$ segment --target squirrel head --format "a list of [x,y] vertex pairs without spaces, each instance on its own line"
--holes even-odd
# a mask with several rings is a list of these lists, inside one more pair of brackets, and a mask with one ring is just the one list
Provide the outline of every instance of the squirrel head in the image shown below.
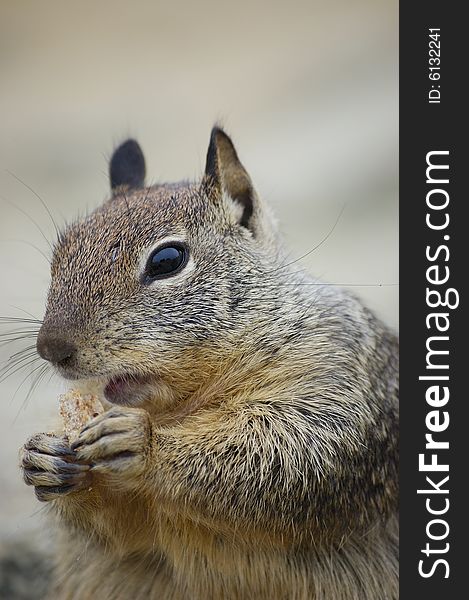
[[256,321],[260,311],[253,312],[252,300],[263,293],[261,285],[278,262],[279,248],[275,226],[269,212],[255,192],[250,177],[241,163],[231,140],[221,128],[214,127],[211,134],[204,177],[197,183],[164,184],[145,187],[145,161],[138,143],[130,139],[116,149],[110,161],[111,198],[88,216],[70,225],[60,236],[53,253],[47,309],[37,341],[38,353],[54,365],[62,376],[69,379],[95,379],[103,383],[107,400],[123,404],[140,404],[159,392],[160,397],[188,393],[198,380],[235,348],[244,329]]

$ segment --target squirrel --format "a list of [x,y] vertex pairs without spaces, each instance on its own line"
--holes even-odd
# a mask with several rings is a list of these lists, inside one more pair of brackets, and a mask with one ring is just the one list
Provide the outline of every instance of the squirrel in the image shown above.
[[341,288],[316,281],[287,258],[273,214],[256,192],[229,136],[217,125],[211,133],[204,174],[200,181],[145,186],[145,159],[137,142],[131,138],[117,148],[110,161],[111,198],[60,234],[53,253],[47,308],[37,340],[37,351],[64,379],[88,381],[101,388],[109,408],[86,425],[71,444],[62,432],[34,434],[22,448],[21,466],[26,484],[33,485],[38,499],[48,504],[57,532],[55,571],[49,598],[59,599],[276,600],[395,600],[398,596],[398,346],[397,337],[352,295]]

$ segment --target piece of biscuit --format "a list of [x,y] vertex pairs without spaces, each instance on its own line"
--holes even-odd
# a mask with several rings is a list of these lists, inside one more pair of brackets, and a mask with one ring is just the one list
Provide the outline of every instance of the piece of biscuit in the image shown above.
[[104,412],[104,408],[96,395],[92,394],[81,394],[77,389],[72,389],[59,397],[59,413],[63,421],[64,431],[66,436],[70,442],[76,438],[83,427],[93,418]]

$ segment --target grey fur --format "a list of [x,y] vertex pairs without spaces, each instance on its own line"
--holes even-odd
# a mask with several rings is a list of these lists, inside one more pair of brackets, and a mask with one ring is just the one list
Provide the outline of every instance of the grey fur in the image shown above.
[[[57,489],[57,471],[48,475],[54,499],[50,504],[62,534],[54,598],[145,598],[319,600],[391,600],[397,598],[398,347],[396,337],[353,296],[337,287],[321,284],[285,258],[273,216],[255,192],[235,152],[218,152],[217,170],[209,169],[200,183],[156,186],[134,190],[123,188],[87,218],[68,227],[55,249],[47,311],[40,336],[57,336],[77,346],[77,353],[58,369],[69,379],[93,379],[104,386],[111,377],[125,373],[137,381],[124,409],[117,406],[82,433],[74,448],[77,463],[90,464],[96,476],[90,489]],[[145,287],[138,279],[150,249],[167,236],[187,242],[192,260],[185,272]],[[241,181],[249,192],[250,212],[230,197],[226,181]],[[46,465],[34,455],[28,445],[28,464]]]

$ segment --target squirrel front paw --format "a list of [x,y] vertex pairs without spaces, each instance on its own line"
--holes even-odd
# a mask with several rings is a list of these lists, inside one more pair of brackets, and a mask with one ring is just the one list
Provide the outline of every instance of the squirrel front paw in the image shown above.
[[144,409],[134,408],[114,407],[108,411],[92,420],[87,426],[82,429],[77,439],[72,443],[71,448],[75,451],[77,460],[90,465],[93,474],[99,474],[114,479],[124,486],[142,475],[145,471],[146,460],[150,447],[151,427],[149,414]]
[[53,434],[40,433],[30,437],[21,450],[21,466],[25,483],[34,486],[36,497],[41,501],[50,501],[71,493],[87,488],[90,482],[89,475],[90,469],[89,465],[76,463],[76,456],[70,447],[66,437],[60,437]]

